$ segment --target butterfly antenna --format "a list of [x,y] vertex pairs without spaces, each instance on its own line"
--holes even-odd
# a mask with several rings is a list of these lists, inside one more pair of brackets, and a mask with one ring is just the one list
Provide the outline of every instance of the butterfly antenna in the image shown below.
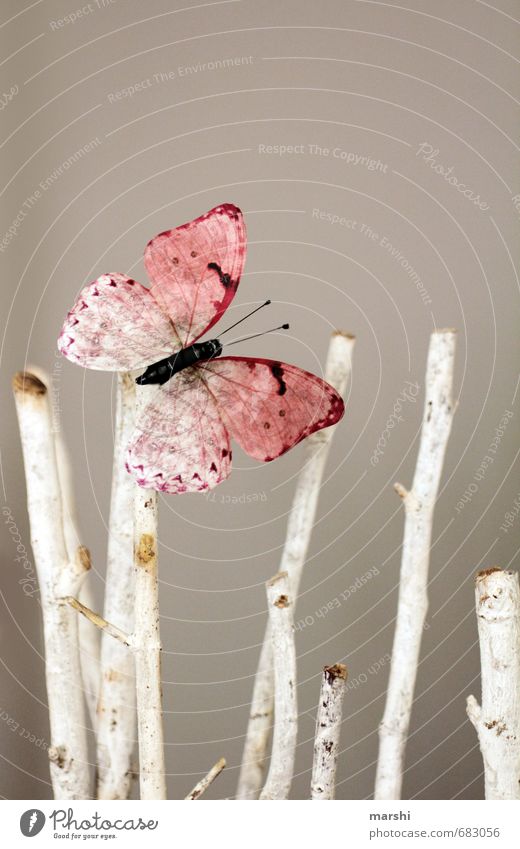
[[271,300],[266,300],[265,302],[253,310],[248,314],[233,324],[221,333],[219,334],[219,338],[230,330],[237,326],[237,325],[241,323],[261,309],[267,305],[271,304]]
[[224,345],[223,347],[228,347],[232,345],[265,335],[272,332],[279,330],[285,330],[289,329],[289,324],[286,323],[278,327],[273,328],[269,330],[254,334],[250,336],[241,338],[233,341]]

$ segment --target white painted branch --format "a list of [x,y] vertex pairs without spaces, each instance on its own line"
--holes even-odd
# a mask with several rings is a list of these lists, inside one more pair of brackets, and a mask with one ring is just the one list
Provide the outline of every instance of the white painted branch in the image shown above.
[[[65,543],[69,559],[73,560],[77,555],[78,548],[83,548],[80,536],[74,492],[72,468],[68,451],[60,429],[60,423],[56,421],[57,409],[55,404],[54,409],[54,427],[55,445],[63,508],[63,520]],[[78,624],[81,671],[85,696],[93,729],[97,726],[97,705],[99,693],[100,659],[100,644],[99,633],[81,617]],[[79,597],[84,604],[91,609],[95,606],[90,572],[88,572],[80,588]]]
[[347,668],[342,664],[338,663],[330,667],[325,667],[323,673],[318,710],[317,714],[312,777],[311,782],[311,800],[331,800],[335,798],[335,779],[341,727],[343,701],[347,676]]
[[185,798],[185,800],[197,800],[206,790],[220,774],[226,766],[226,758],[220,758],[218,762],[214,765],[204,778],[199,781],[192,790]]
[[274,709],[274,683],[270,625],[268,621],[262,645],[255,679],[248,724],[238,784],[237,799],[242,800],[254,800],[258,799],[264,777],[265,765],[272,725]]
[[135,588],[135,627],[134,634],[140,775],[141,799],[166,799],[166,790],[162,712],[161,667],[161,652],[158,583],[157,496],[156,491],[135,486],[135,512],[134,517],[136,581]]
[[[338,425],[314,433],[306,441],[306,452],[304,466],[298,478],[289,519],[285,544],[281,560],[280,571],[287,571],[290,577],[291,595],[296,603],[301,576],[315,519],[320,488],[332,438]],[[272,722],[274,685],[270,627],[268,623],[263,642],[256,674],[237,793],[237,799],[257,799],[262,785],[264,768]],[[351,369],[352,354],[355,341],[353,336],[336,331],[331,337],[324,377],[343,397]]]
[[485,767],[485,798],[493,800],[520,800],[520,591],[518,574],[495,568],[482,571],[476,576],[476,604],[481,660],[482,708],[472,695],[467,699],[467,713],[477,732]]
[[273,577],[266,585],[271,634],[274,668],[275,704],[273,741],[270,766],[265,785],[260,796],[260,800],[287,799],[293,776],[297,734],[296,657],[294,638],[292,603],[290,597],[290,582],[287,572],[282,572]]
[[47,387],[37,376],[26,372],[15,375],[13,384],[24,458],[31,537],[40,588],[45,642],[46,676],[51,738],[49,754],[52,785],[55,799],[89,799],[89,771],[84,706],[78,644],[78,619],[76,613],[59,599],[65,595],[76,595],[85,573],[86,561],[79,557],[71,562],[68,557],[64,537],[62,500]]
[[[134,571],[134,529],[133,524],[135,484],[124,465],[124,455],[134,428],[135,414],[135,383],[132,374],[122,372],[118,377],[116,405],[112,487],[105,591],[104,618],[128,634],[133,633],[134,625],[135,578]],[[97,745],[97,795],[99,799],[128,799],[133,774],[132,760],[137,734],[136,713],[135,656],[119,642],[113,640],[108,633],[102,637],[101,660],[101,681],[98,708]]]
[[444,457],[453,417],[452,390],[456,334],[452,329],[432,333],[426,372],[426,394],[420,444],[412,489],[408,492],[399,484],[395,487],[403,501],[405,509],[405,527],[400,576],[398,606],[389,681],[384,715],[379,730],[379,753],[376,778],[375,799],[400,799],[406,742],[410,719],[422,634],[427,608],[427,587],[430,547],[435,503],[438,492]]
[[[332,439],[338,425],[316,431],[306,441],[306,454],[304,466],[298,478],[288,523],[287,533],[279,571],[288,571],[291,597],[296,601],[315,518],[322,479]],[[352,355],[355,342],[355,337],[336,331],[331,337],[325,370],[325,380],[331,384],[341,396],[345,395],[348,380],[351,370]]]
[[[59,396],[54,394],[53,382],[47,372],[39,366],[31,366],[30,371],[48,387],[52,416],[52,426],[55,442],[56,459],[61,492],[63,525],[66,549],[70,562],[75,561],[80,550],[87,551],[82,542],[77,513],[72,470],[69,453],[61,429]],[[100,668],[99,663],[100,647],[99,632],[91,628],[84,619],[80,618],[78,626],[81,670],[85,696],[93,729],[97,728],[97,703],[99,692],[99,680]],[[95,607],[91,578],[90,564],[79,591],[79,596],[83,603],[91,608]]]

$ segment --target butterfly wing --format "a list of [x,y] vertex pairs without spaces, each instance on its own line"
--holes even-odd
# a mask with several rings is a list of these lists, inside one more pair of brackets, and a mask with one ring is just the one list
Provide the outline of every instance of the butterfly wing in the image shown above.
[[151,390],[151,398],[138,419],[135,432],[127,451],[126,467],[140,486],[174,494],[205,491],[213,488],[230,475],[232,456],[229,435],[216,404],[200,376],[198,368],[187,368],[162,387],[137,388],[138,392]]
[[150,291],[135,281],[122,274],[116,273],[103,275],[83,289],[64,323],[58,342],[58,347],[62,354],[70,360],[85,367],[99,370],[118,371],[140,369],[168,355],[181,344],[168,318],[159,307]]
[[216,323],[228,307],[236,292],[245,261],[246,243],[245,225],[241,211],[233,204],[223,204],[194,220],[181,226],[158,235],[149,242],[145,250],[144,261],[148,275],[152,283],[151,292],[162,309],[170,318],[181,341],[182,347],[188,346]]
[[89,368],[118,371],[144,368],[194,341],[220,318],[234,296],[244,264],[246,243],[245,228],[241,211],[231,204],[224,204],[189,223],[161,234],[150,241],[145,252],[145,264],[152,283],[150,290],[122,274],[105,274],[83,289],[64,323],[58,342],[59,350],[72,361]]
[[267,462],[283,454],[303,439],[318,430],[334,424],[340,420],[344,412],[344,402],[334,388],[316,376],[295,366],[270,360],[241,357],[224,357],[201,363],[197,367],[215,401],[222,418],[232,436],[247,454],[256,459]]

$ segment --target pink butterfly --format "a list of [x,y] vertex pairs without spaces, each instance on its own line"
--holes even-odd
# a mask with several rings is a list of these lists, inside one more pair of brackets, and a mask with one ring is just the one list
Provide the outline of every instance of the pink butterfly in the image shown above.
[[159,384],[150,389],[152,396],[136,423],[136,430],[127,451],[127,468],[139,485],[170,493],[184,493],[211,489],[230,476],[232,456],[230,436],[253,458],[267,462],[281,455],[315,431],[334,424],[343,416],[344,404],[337,392],[323,380],[293,365],[260,358],[221,356],[222,346],[218,339],[196,343],[222,316],[234,297],[245,262],[246,235],[242,212],[233,204],[223,204],[187,224],[157,235],[147,245],[143,259],[152,284],[150,290],[121,273],[105,274],[83,289],[65,321],[58,342],[59,350],[70,360],[88,368],[112,371],[147,370],[135,382]]

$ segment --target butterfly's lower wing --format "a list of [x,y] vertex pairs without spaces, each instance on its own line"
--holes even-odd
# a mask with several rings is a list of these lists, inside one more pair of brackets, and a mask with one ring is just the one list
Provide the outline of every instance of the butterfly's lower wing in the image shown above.
[[247,454],[256,459],[267,462],[283,454],[303,439],[318,430],[334,424],[342,417],[344,410],[343,401],[333,387],[316,376],[295,366],[275,361],[243,357],[221,357],[198,365],[209,391],[215,399],[220,414],[232,436]]
[[245,261],[246,243],[245,225],[241,211],[232,204],[222,204],[191,222],[159,234],[150,241],[145,249],[144,262],[149,277],[152,283],[151,292],[161,308],[170,318],[181,341],[182,347],[186,347],[207,331],[217,322],[229,305],[235,294]]
[[336,423],[343,416],[344,407],[342,399],[331,386],[319,378],[294,366],[270,360],[235,357],[224,357],[204,362],[182,371],[162,387],[144,387],[136,390],[150,392],[150,399],[137,421],[137,428],[127,452],[127,468],[139,485],[170,493],[198,492],[211,489],[228,477],[231,470],[230,433],[249,455],[261,461],[273,460],[315,431]]
[[132,474],[140,486],[174,494],[205,491],[213,488],[230,475],[232,458],[229,434],[215,402],[201,378],[197,368],[187,368],[161,387],[138,387],[137,392],[148,392],[151,398],[138,418],[136,429],[127,451],[126,463],[128,471]]
[[181,345],[167,316],[163,313],[148,289],[121,273],[103,275],[82,290],[64,323],[58,342],[58,348],[69,360],[88,368],[112,371],[134,370],[145,367],[169,355]]

